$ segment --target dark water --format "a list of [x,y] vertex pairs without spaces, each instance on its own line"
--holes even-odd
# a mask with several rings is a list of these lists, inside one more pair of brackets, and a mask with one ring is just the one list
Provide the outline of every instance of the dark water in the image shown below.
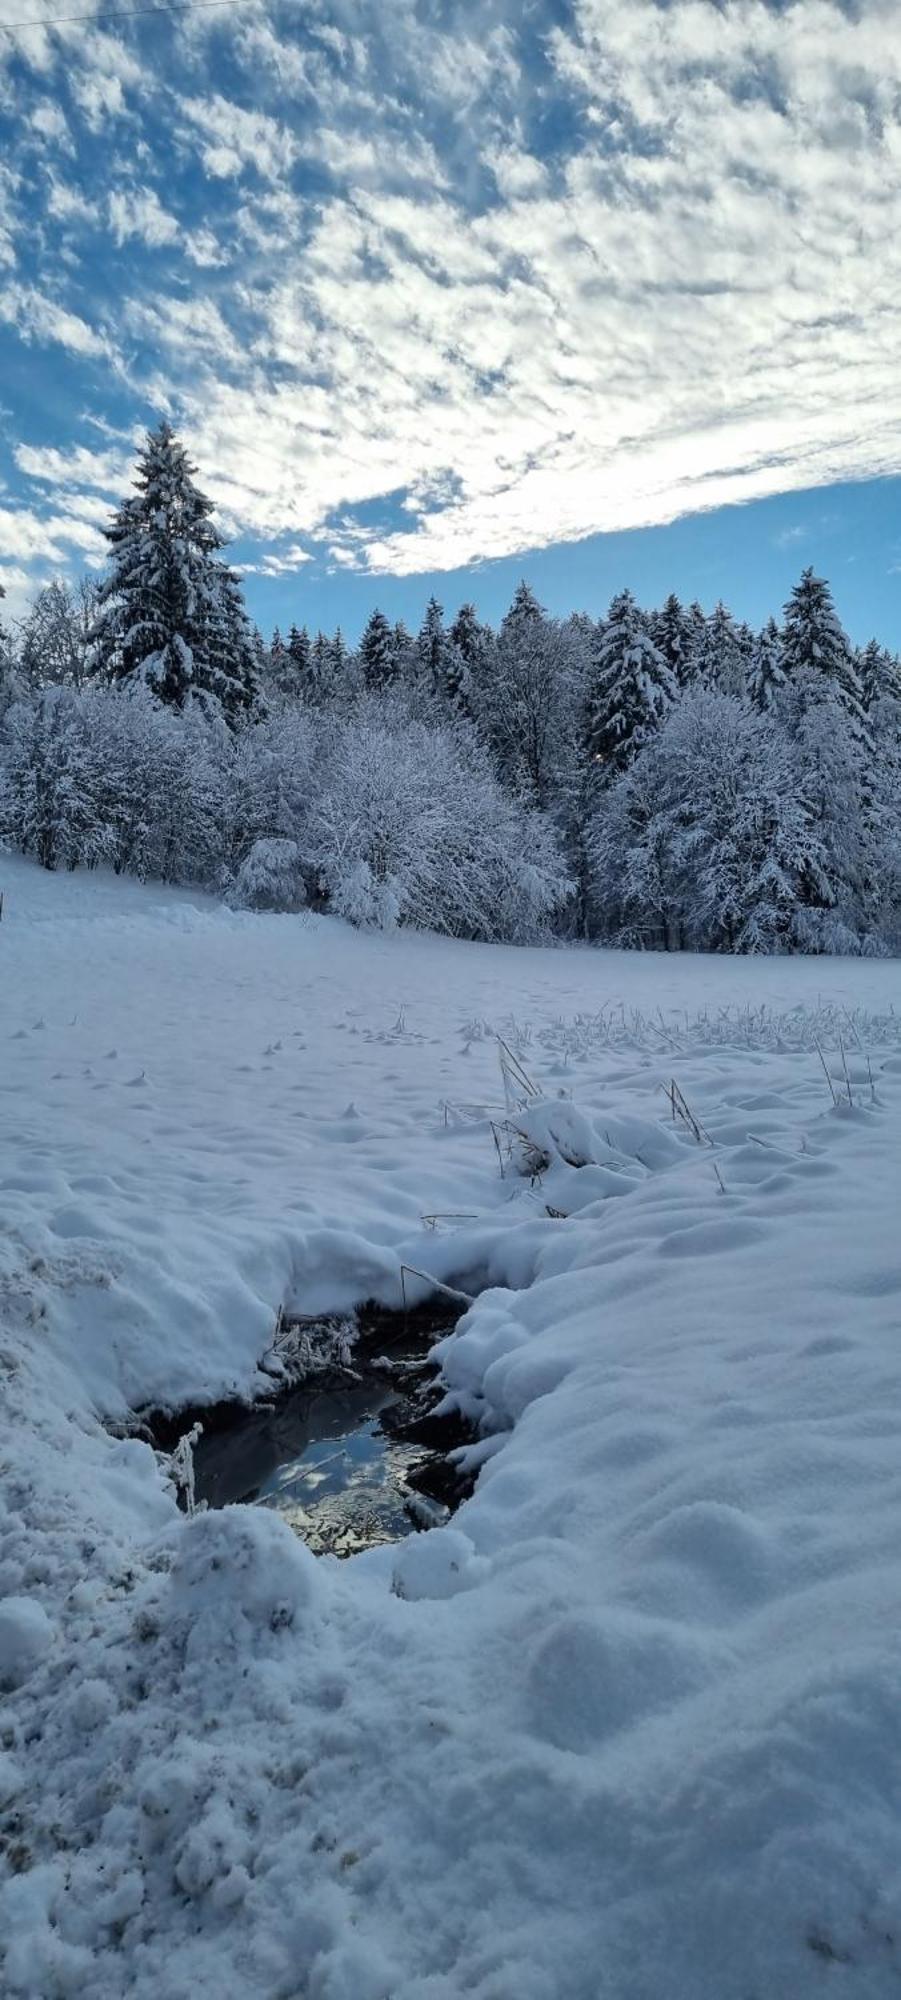
[[194,1452],[195,1498],[217,1508],[235,1502],[253,1502],[277,1509],[315,1552],[347,1555],[444,1520],[472,1485],[459,1479],[445,1454],[469,1435],[456,1419],[434,1419],[431,1413],[440,1393],[435,1370],[425,1359],[432,1344],[454,1324],[445,1307],[408,1317],[372,1311],[351,1354],[359,1382],[322,1377],[281,1393],[271,1405],[231,1410],[208,1422]]

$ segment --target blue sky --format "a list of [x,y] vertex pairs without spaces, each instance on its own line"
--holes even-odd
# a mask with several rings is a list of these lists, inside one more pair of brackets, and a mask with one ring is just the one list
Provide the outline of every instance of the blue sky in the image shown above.
[[[184,433],[246,574],[249,605],[264,628],[296,618],[355,636],[374,601],[414,626],[431,590],[452,610],[466,596],[497,618],[524,573],[551,610],[599,610],[625,582],[647,603],[673,589],[757,621],[778,607],[805,562],[829,574],[848,630],[901,645],[901,331],[901,47],[892,0],[392,0],[235,0],[167,18],[76,22],[0,35],[0,573],[14,614],[46,577],[103,559],[102,524],[127,482],[141,428],[164,410]],[[0,22],[54,13],[47,0],[0,0]]]

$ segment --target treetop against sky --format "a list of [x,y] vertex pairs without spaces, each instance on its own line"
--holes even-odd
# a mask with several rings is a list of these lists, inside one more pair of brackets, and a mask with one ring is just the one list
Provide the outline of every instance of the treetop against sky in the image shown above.
[[[551,609],[600,609],[623,583],[658,602],[670,587],[758,620],[782,601],[802,559],[830,572],[852,635],[897,641],[901,376],[895,303],[901,269],[901,49],[894,0],[540,0],[527,10],[503,0],[364,0],[237,0],[165,16],[70,21],[0,34],[0,569],[13,607],[51,573],[101,559],[103,525],[127,486],[142,427],[168,410],[185,436],[247,577],[250,608],[265,625],[295,614],[357,633],[374,600],[412,621],[435,583],[451,611],[466,596],[496,618],[524,568]],[[67,11],[44,0],[0,0],[0,24]]]

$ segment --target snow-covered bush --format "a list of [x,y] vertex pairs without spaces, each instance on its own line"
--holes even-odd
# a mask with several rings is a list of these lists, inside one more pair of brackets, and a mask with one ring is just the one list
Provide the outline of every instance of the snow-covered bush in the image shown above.
[[233,907],[262,911],[292,912],[303,907],[306,897],[301,850],[295,841],[279,837],[268,836],[254,841],[228,886],[227,899]]
[[369,697],[329,732],[307,834],[310,853],[331,908],[354,922],[389,928],[402,923],[467,937],[520,939],[536,935],[570,891],[556,840],[549,823],[504,793],[475,734],[463,725],[431,726],[411,718],[402,703]]

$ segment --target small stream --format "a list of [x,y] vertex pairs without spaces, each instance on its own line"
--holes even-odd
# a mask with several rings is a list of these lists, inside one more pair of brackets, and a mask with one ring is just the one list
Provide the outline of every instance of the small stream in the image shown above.
[[[228,1404],[181,1413],[175,1420],[155,1413],[145,1420],[157,1447],[168,1450],[195,1420],[205,1427],[194,1451],[195,1500],[216,1508],[241,1501],[276,1509],[315,1552],[344,1556],[406,1536],[412,1529],[439,1525],[472,1489],[473,1480],[459,1475],[446,1453],[471,1439],[472,1431],[458,1418],[433,1416],[441,1391],[436,1370],[426,1357],[435,1341],[453,1329],[457,1315],[447,1298],[402,1313],[370,1305],[359,1309],[350,1358],[354,1376],[337,1366],[277,1392],[271,1401],[252,1405]],[[294,1322],[315,1347],[317,1328],[328,1329],[328,1320]]]

